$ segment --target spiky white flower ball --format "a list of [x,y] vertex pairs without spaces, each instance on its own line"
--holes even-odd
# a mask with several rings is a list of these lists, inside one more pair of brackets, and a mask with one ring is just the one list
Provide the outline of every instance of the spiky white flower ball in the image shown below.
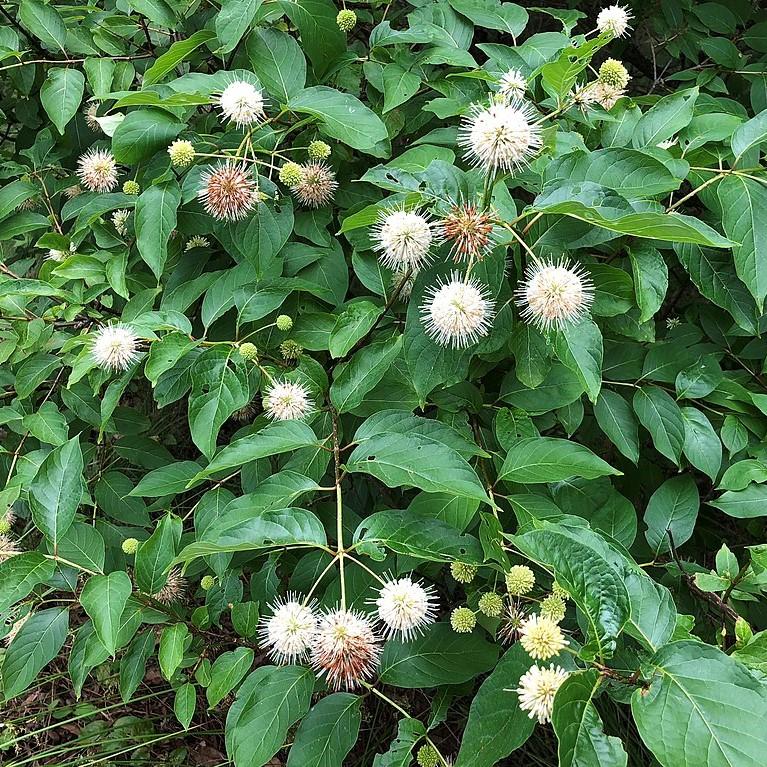
[[533,614],[523,622],[520,628],[520,642],[527,653],[534,659],[546,660],[556,655],[569,644],[557,623],[549,618],[539,614]]
[[558,666],[551,664],[548,669],[534,664],[520,679],[519,686],[516,691],[521,709],[529,712],[529,718],[537,718],[540,724],[549,722],[551,718],[555,696],[557,691],[568,676],[568,672]]
[[494,314],[494,303],[489,297],[486,287],[472,278],[465,279],[457,272],[453,272],[446,283],[439,282],[425,291],[421,311],[422,320],[425,326],[426,333],[441,345],[462,348],[469,346],[488,334]]
[[130,211],[126,209],[119,209],[112,214],[111,220],[115,229],[120,236],[126,236],[128,232],[127,226],[127,222],[130,215]]
[[630,28],[629,23],[632,17],[630,12],[625,8],[617,4],[615,4],[600,11],[597,18],[597,27],[600,33],[607,31],[616,37],[623,37]]
[[672,137],[674,138],[667,139],[656,144],[656,148],[657,147],[661,149],[668,150],[672,147],[677,144],[678,137]]
[[370,619],[363,613],[351,610],[345,610],[340,607],[327,612],[319,619],[311,648],[311,664],[319,676],[325,676],[328,684],[332,689],[353,688],[361,681],[372,676],[378,664],[381,651],[381,639],[376,633]]
[[250,83],[238,80],[229,84],[220,95],[218,101],[223,117],[241,127],[263,120],[265,116],[263,93]]
[[499,93],[504,97],[509,100],[521,99],[525,94],[527,87],[527,80],[519,69],[511,69],[502,75],[500,82]]
[[379,259],[385,266],[394,270],[419,269],[428,263],[430,255],[429,251],[434,239],[434,235],[431,222],[423,215],[417,211],[397,210],[382,211],[373,232],[374,247],[379,253]]
[[593,301],[593,285],[587,273],[579,267],[571,265],[569,261],[563,258],[556,262],[535,259],[528,264],[523,282],[516,292],[516,304],[522,308],[521,315],[524,319],[542,330],[559,329],[570,323],[576,323],[587,314]]
[[197,194],[203,202],[206,212],[218,220],[236,221],[245,217],[259,201],[257,183],[249,169],[244,164],[228,161],[200,175],[202,187]]
[[118,183],[118,174],[115,159],[111,152],[103,149],[90,149],[78,159],[77,174],[81,182],[89,191],[102,193],[112,191]]
[[317,626],[317,619],[313,610],[313,604],[302,604],[297,594],[289,594],[284,598],[278,598],[271,606],[272,615],[259,624],[259,637],[262,644],[268,647],[270,656],[279,663],[288,663],[305,658],[310,648]]
[[267,415],[275,420],[290,420],[301,419],[311,412],[312,406],[309,390],[303,384],[286,381],[274,381],[265,392],[263,398],[263,404]]
[[535,110],[526,102],[515,99],[508,103],[494,103],[487,107],[474,105],[462,122],[458,142],[464,148],[467,159],[484,171],[490,173],[500,170],[508,172],[526,165],[542,145],[542,134],[540,125],[535,122]]
[[123,371],[130,367],[139,357],[139,339],[129,326],[121,324],[105,325],[96,332],[91,350],[91,354],[96,364],[101,368],[114,371]]
[[386,636],[392,637],[398,634],[406,640],[411,639],[414,635],[422,633],[425,626],[433,622],[436,616],[436,598],[433,588],[424,586],[408,576],[388,581],[382,588],[375,602],[379,617],[384,624]]
[[210,242],[207,237],[200,235],[193,235],[188,240],[185,245],[184,251],[187,252],[196,248],[206,248],[210,246]]

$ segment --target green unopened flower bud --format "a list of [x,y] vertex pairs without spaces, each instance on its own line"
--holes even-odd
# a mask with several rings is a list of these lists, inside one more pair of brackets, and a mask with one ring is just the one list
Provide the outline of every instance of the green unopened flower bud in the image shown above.
[[513,596],[520,596],[529,593],[532,589],[535,583],[535,577],[533,572],[529,567],[522,565],[514,565],[505,576],[506,586],[509,594]]
[[357,19],[356,14],[353,10],[343,9],[338,14],[336,19],[338,27],[341,31],[348,32],[352,30],[356,25]]
[[291,330],[293,326],[293,321],[291,317],[283,314],[284,315],[279,315],[276,319],[276,327],[281,331],[286,332]]
[[310,142],[307,152],[310,159],[319,161],[329,158],[331,154],[331,147],[326,143],[320,140],[317,140]]
[[167,149],[172,165],[182,168],[191,164],[195,156],[194,146],[189,140],[175,140]]
[[451,626],[456,633],[470,633],[474,628],[476,624],[476,617],[473,611],[466,607],[461,607],[453,610],[450,617]]
[[473,580],[477,573],[477,567],[473,565],[457,561],[451,563],[450,568],[452,577],[458,582],[467,584]]
[[258,350],[255,344],[248,342],[244,342],[246,343],[241,344],[238,349],[239,353],[243,359],[251,361],[257,359],[258,355]]
[[127,180],[123,186],[123,192],[128,195],[132,195],[134,196],[139,194],[141,190],[140,185],[134,180]]
[[291,339],[287,339],[280,344],[280,351],[284,360],[295,360],[300,358],[303,353],[303,347],[299,344]]
[[135,538],[126,538],[122,543],[122,551],[128,555],[132,555],[136,553],[138,547],[139,541]]
[[200,585],[203,590],[206,591],[210,590],[215,584],[215,577],[211,575],[205,575],[201,580]]
[[569,594],[560,584],[555,581],[552,587],[552,594],[558,597],[564,601],[567,601],[569,598]]
[[419,767],[439,767],[440,761],[439,756],[435,749],[429,744],[425,744],[418,749],[416,760]]
[[600,66],[598,74],[598,81],[613,88],[620,89],[624,89],[630,80],[630,76],[623,64],[617,60],[609,58]]
[[9,519],[5,516],[0,517],[0,535],[7,535],[11,530],[11,523]]
[[297,185],[302,181],[304,173],[303,169],[298,163],[292,162],[287,162],[280,168],[279,175],[280,182],[290,187]]
[[552,593],[543,599],[540,604],[540,614],[557,623],[561,622],[564,618],[566,613],[566,606],[564,600]]
[[484,593],[480,598],[478,605],[481,612],[488,617],[495,618],[499,617],[502,613],[504,605],[503,598],[498,594],[494,592]]

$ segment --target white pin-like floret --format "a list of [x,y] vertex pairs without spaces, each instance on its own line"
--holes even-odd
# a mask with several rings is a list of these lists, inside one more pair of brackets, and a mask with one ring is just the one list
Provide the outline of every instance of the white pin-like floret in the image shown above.
[[425,586],[408,576],[393,580],[389,580],[381,589],[378,597],[375,601],[379,618],[384,623],[386,636],[400,636],[407,640],[422,632],[425,626],[433,622],[436,616],[436,598],[433,588]]
[[569,644],[557,623],[551,619],[540,614],[533,614],[522,622],[520,629],[520,642],[527,653],[534,659],[546,660],[556,655]]
[[527,80],[519,69],[510,69],[503,74],[500,81],[499,93],[508,100],[522,99],[527,89]]
[[501,102],[486,106],[474,105],[462,122],[458,142],[464,148],[467,159],[485,172],[510,171],[526,166],[542,145],[542,134],[540,125],[535,120],[535,112],[531,105],[521,100],[513,100],[507,103]]
[[487,335],[490,330],[494,313],[494,303],[490,298],[486,287],[472,278],[465,279],[457,272],[453,272],[448,282],[439,282],[425,291],[421,311],[421,316],[427,334],[441,345],[457,348],[467,347]]
[[260,90],[248,82],[238,80],[229,84],[219,96],[218,101],[223,117],[241,127],[263,120],[265,116],[265,107],[263,94]]
[[609,31],[614,37],[623,37],[630,28],[629,23],[632,17],[631,14],[625,7],[615,4],[600,11],[597,18],[597,29],[601,32]]
[[382,212],[372,234],[375,250],[379,251],[379,258],[383,265],[394,270],[420,269],[428,263],[430,256],[430,249],[434,240],[434,234],[431,222],[422,214],[416,210],[395,209]]
[[567,678],[568,672],[561,668],[552,664],[547,668],[534,665],[520,678],[519,686],[516,690],[519,700],[520,709],[528,712],[529,718],[537,718],[540,724],[550,722],[552,713],[555,695],[559,688]]
[[91,349],[91,354],[96,364],[103,369],[115,371],[124,371],[139,359],[139,340],[130,326],[118,323],[104,326],[96,331]]
[[301,602],[297,594],[289,594],[284,598],[278,598],[271,606],[271,616],[261,621],[259,628],[259,637],[262,644],[269,648],[269,655],[278,663],[290,663],[307,657],[317,626],[317,618],[314,612],[314,603],[306,604]]
[[566,259],[562,258],[558,262],[535,259],[528,264],[522,283],[516,292],[516,304],[522,308],[521,314],[524,319],[542,330],[559,329],[570,323],[576,323],[587,314],[593,301],[593,285],[587,273],[578,266],[574,266]]
[[203,202],[206,212],[218,220],[235,221],[245,218],[259,200],[257,183],[249,169],[243,164],[231,161],[227,161],[201,174],[202,187],[197,194]]
[[81,182],[89,191],[102,193],[111,191],[117,186],[118,180],[117,166],[113,154],[107,150],[101,149],[90,149],[78,159],[77,174]]
[[311,413],[312,407],[309,390],[303,384],[287,381],[274,381],[264,393],[263,403],[266,414],[274,420],[291,420],[300,419]]
[[378,665],[381,651],[381,639],[376,633],[371,620],[363,613],[338,607],[325,613],[319,619],[312,643],[311,652],[311,664],[319,676],[325,676],[329,687],[336,690],[343,688],[353,688],[361,681],[371,677]]

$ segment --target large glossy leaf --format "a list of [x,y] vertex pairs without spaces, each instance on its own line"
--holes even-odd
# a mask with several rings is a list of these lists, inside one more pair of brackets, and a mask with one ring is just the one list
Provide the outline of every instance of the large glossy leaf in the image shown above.
[[149,265],[157,280],[161,276],[167,255],[167,247],[170,236],[177,224],[177,209],[181,200],[181,190],[174,180],[152,185],[139,196],[135,210],[135,223],[136,243],[141,257]]
[[665,456],[678,465],[684,443],[684,420],[679,407],[668,393],[656,386],[644,386],[636,391],[633,400],[633,408],[641,424],[649,431],[656,449]]
[[569,324],[556,334],[554,344],[555,351],[558,357],[563,364],[575,373],[583,384],[591,401],[595,403],[601,389],[603,352],[602,335],[597,325],[588,318],[576,324]]
[[239,684],[253,664],[254,652],[250,647],[240,647],[232,651],[224,653],[217,657],[211,668],[211,680],[206,690],[206,695],[209,707],[214,707]]
[[64,133],[65,127],[76,113],[82,100],[84,89],[85,79],[82,73],[76,69],[52,68],[48,70],[46,79],[40,88],[40,98],[43,106],[60,134]]
[[118,633],[120,628],[120,618],[133,588],[129,576],[124,571],[116,571],[106,575],[93,575],[84,586],[80,596],[80,601],[84,609],[93,621],[95,631],[99,639],[110,654],[115,654]]
[[639,458],[639,448],[638,425],[634,412],[629,404],[621,395],[611,390],[602,390],[594,406],[594,414],[599,426],[623,455],[636,464]]
[[669,530],[673,539],[674,546],[680,546],[691,537],[698,514],[700,502],[698,490],[692,476],[686,474],[666,480],[653,494],[648,503],[644,518],[647,528],[645,535],[648,543],[656,555],[670,550]]
[[638,148],[655,146],[659,143],[671,138],[690,123],[694,113],[694,109],[699,93],[698,87],[674,93],[659,100],[653,107],[643,114],[637,124],[633,134],[633,145]]
[[0,563],[0,612],[3,612],[20,600],[25,598],[38,583],[44,582],[53,576],[55,568],[54,562],[38,552],[25,552]]

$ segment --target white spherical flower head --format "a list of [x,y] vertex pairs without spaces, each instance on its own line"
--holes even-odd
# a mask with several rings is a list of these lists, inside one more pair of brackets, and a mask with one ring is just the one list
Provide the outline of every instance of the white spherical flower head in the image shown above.
[[502,75],[500,82],[499,93],[508,100],[519,99],[523,97],[527,88],[527,80],[519,69],[511,69]]
[[625,8],[617,4],[603,9],[598,15],[597,20],[597,27],[600,33],[607,31],[616,37],[623,37],[630,28],[629,23],[632,17],[630,12]]
[[520,629],[520,641],[525,651],[535,660],[546,660],[556,655],[569,644],[557,623],[545,616],[538,614],[533,614],[522,622]]
[[375,601],[379,617],[384,624],[386,635],[390,637],[398,635],[409,641],[415,634],[421,634],[425,626],[433,622],[436,615],[436,599],[432,587],[426,587],[408,576],[386,582]]
[[103,149],[91,149],[78,159],[77,174],[81,182],[89,191],[102,193],[112,191],[118,183],[118,174],[115,159],[111,152]]
[[377,667],[381,651],[381,640],[375,631],[369,618],[360,612],[338,608],[328,612],[320,618],[311,648],[311,664],[320,676],[325,676],[329,687],[336,690],[343,688],[353,688],[362,680],[369,678]]
[[522,309],[521,314],[524,319],[542,330],[559,329],[570,323],[575,323],[587,314],[593,300],[593,285],[587,273],[577,266],[572,266],[566,258],[555,263],[535,259],[528,265],[523,282],[517,291],[517,303]]
[[552,664],[547,668],[534,665],[520,678],[519,686],[516,690],[519,700],[520,709],[528,712],[529,718],[537,718],[540,724],[549,722],[551,718],[555,695],[559,688],[568,676],[568,672],[561,668]]
[[274,381],[264,394],[263,399],[264,408],[268,416],[275,420],[293,420],[303,418],[312,410],[312,406],[308,389],[301,384],[287,381]]
[[114,371],[123,371],[129,368],[140,356],[138,348],[140,340],[129,326],[121,324],[114,324],[102,327],[96,332],[91,350],[91,354],[96,364],[101,368]]
[[509,171],[525,166],[542,145],[542,134],[540,125],[535,122],[535,112],[528,103],[518,100],[513,100],[508,103],[494,103],[487,107],[475,105],[463,120],[459,134],[459,143],[465,150],[467,158],[476,166],[489,173],[500,170]]
[[374,247],[379,253],[379,258],[383,265],[394,270],[404,270],[410,268],[417,270],[428,264],[430,248],[434,240],[432,225],[426,217],[417,211],[391,210],[382,213],[373,233]]
[[268,647],[270,656],[279,663],[289,663],[306,658],[317,628],[317,619],[313,610],[313,604],[302,604],[297,594],[289,594],[284,598],[277,599],[271,607],[272,615],[259,625],[259,636],[261,643]]
[[424,294],[424,301],[421,307],[421,315],[427,334],[441,345],[462,348],[469,346],[488,334],[494,314],[494,304],[488,295],[486,287],[472,279],[464,280],[458,272],[453,272],[449,282],[438,284],[427,289]]
[[228,85],[221,94],[218,101],[223,117],[234,123],[239,127],[243,127],[264,119],[265,115],[264,106],[264,100],[262,92],[251,84],[244,81],[235,81]]

